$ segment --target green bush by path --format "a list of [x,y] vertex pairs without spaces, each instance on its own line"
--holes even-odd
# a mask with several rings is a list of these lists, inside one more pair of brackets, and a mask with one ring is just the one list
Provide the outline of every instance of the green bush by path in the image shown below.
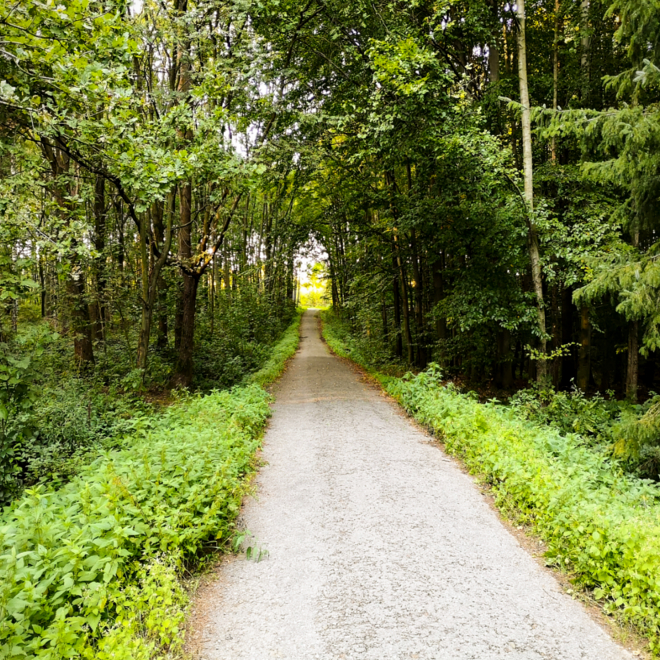
[[[387,392],[396,398],[418,421],[432,429],[443,441],[448,452],[459,456],[471,470],[483,476],[492,487],[499,508],[531,526],[547,543],[549,560],[569,573],[579,586],[593,591],[593,596],[604,604],[606,611],[618,614],[648,636],[654,653],[660,653],[660,485],[627,474],[615,460],[591,449],[582,437],[527,420],[515,409],[494,402],[480,404],[472,394],[461,393],[452,385],[443,385],[438,369],[433,367],[419,375],[396,378],[375,374]],[[331,326],[326,323],[323,334],[334,352],[346,355],[346,349]]]
[[[224,544],[234,533],[234,524],[245,488],[245,477],[254,467],[253,457],[269,412],[269,395],[256,383],[231,390],[184,398],[144,431],[130,449],[108,453],[80,471],[79,475],[58,491],[39,485],[6,510],[0,522],[0,658],[97,658],[101,660],[145,660],[181,648],[186,597],[178,578],[180,569],[193,563],[203,552]],[[297,347],[299,315],[272,353],[279,360],[268,364],[258,383],[263,384],[282,371],[284,363]]]
[[304,309],[297,309],[294,320],[285,332],[280,340],[273,349],[270,357],[261,369],[245,378],[245,384],[254,384],[265,386],[277,379],[283,371],[287,360],[294,354],[298,346],[299,340],[299,326]]

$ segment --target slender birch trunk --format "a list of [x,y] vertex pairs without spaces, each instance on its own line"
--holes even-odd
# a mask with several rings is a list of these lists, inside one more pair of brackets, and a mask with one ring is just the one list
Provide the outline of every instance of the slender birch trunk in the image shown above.
[[[517,7],[517,16],[519,25],[518,38],[518,60],[520,95],[520,100],[522,107],[522,121],[524,195],[527,207],[528,241],[534,290],[537,298],[538,320],[540,339],[540,353],[546,354],[547,345],[546,334],[546,325],[539,246],[537,232],[533,218],[534,200],[531,126],[530,107],[526,61],[525,10],[524,0],[519,0]],[[546,360],[540,359],[537,366],[537,382],[542,383],[546,381],[547,365]]]

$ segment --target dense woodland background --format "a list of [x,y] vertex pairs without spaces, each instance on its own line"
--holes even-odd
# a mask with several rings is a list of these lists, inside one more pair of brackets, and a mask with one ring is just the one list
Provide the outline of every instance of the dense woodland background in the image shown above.
[[627,415],[625,429],[605,440],[655,477],[660,460],[657,400],[660,272],[657,262],[660,120],[659,87],[660,10],[648,0],[548,0],[515,5],[492,0],[391,1],[385,0],[202,0],[126,2],[0,0],[0,485],[4,498],[41,479],[67,479],[92,448],[113,446],[175,388],[212,389],[232,386],[261,365],[299,303],[300,257],[324,253],[327,288],[334,310],[373,363],[420,369],[437,362],[445,374],[502,396],[538,382],[530,396],[542,411],[550,401],[569,421],[586,418],[596,436]]

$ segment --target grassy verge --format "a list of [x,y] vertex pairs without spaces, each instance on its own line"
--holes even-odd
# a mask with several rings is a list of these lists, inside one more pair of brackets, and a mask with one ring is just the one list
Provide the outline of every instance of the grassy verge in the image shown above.
[[[611,613],[632,624],[650,640],[650,648],[656,654],[660,654],[660,488],[657,484],[626,474],[617,463],[591,450],[579,434],[561,434],[557,429],[533,423],[520,417],[515,410],[494,402],[481,404],[469,393],[462,393],[450,384],[444,385],[438,370],[432,368],[416,376],[390,377],[372,371],[387,392],[398,400],[417,420],[431,429],[444,443],[447,451],[460,457],[470,470],[481,475],[492,487],[497,506],[510,516],[531,526],[548,545],[547,560],[568,573],[576,584],[587,590]],[[369,371],[369,365],[356,358],[350,339],[342,336],[331,315],[325,315],[324,336],[331,349],[340,355],[354,359]]]
[[273,350],[272,359],[244,386],[203,396],[186,396],[139,434],[129,449],[107,453],[83,469],[71,482],[58,490],[41,486],[31,490],[5,511],[0,523],[0,658],[94,658],[100,660],[147,660],[176,653],[182,646],[186,596],[179,579],[183,568],[191,569],[207,552],[225,546],[235,533],[235,521],[246,486],[246,476],[254,470],[254,456],[270,411],[268,394],[263,388],[283,371],[285,361],[296,351],[300,314]]
[[245,380],[245,384],[256,384],[264,387],[275,381],[282,373],[288,358],[294,354],[297,348],[299,341],[299,327],[301,318],[304,310],[299,308],[296,312],[294,320],[285,332],[280,340],[273,348],[270,357],[259,371],[248,375]]

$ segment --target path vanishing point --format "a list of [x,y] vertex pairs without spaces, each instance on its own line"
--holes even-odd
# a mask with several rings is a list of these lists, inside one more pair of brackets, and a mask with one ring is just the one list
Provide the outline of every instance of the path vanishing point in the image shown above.
[[300,348],[275,390],[274,413],[264,441],[263,457],[267,464],[258,474],[256,499],[247,500],[242,520],[269,555],[259,562],[241,557],[222,564],[217,581],[211,585],[198,605],[197,658],[205,660],[367,660],[431,659],[454,660],[565,660],[619,660],[633,656],[616,644],[579,604],[563,592],[554,577],[534,560],[500,521],[470,477],[376,389],[362,382],[358,373],[348,363],[331,355],[319,335],[316,311],[310,310],[303,316]]

